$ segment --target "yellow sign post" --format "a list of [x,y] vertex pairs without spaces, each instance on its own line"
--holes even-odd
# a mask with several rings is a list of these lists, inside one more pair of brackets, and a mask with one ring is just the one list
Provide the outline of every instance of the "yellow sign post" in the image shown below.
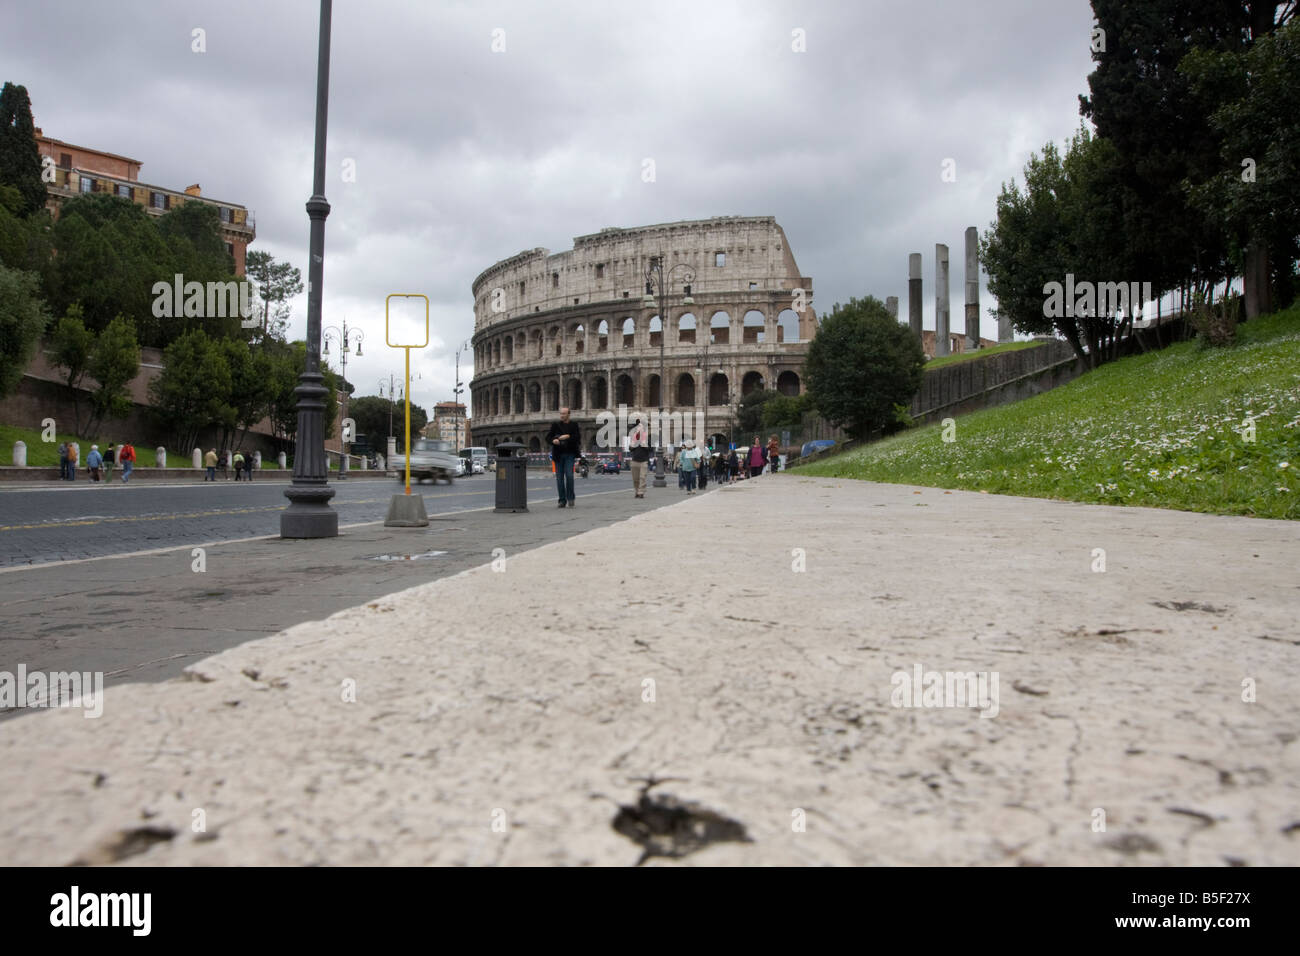
[[[389,347],[405,349],[405,451],[406,459],[405,482],[405,495],[410,496],[410,452],[411,448],[410,425],[410,407],[411,403],[410,380],[410,349],[415,348],[421,349],[427,347],[429,340],[429,300],[424,294],[402,294],[396,293],[387,295],[385,302],[385,329],[386,343]],[[420,344],[401,344],[392,342],[389,333],[389,301],[394,298],[414,298],[423,299],[425,306],[425,333],[424,342]]]

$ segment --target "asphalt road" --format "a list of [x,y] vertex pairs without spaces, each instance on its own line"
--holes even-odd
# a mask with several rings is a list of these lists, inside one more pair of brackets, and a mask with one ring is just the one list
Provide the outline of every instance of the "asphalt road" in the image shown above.
[[[358,478],[334,485],[341,533],[335,538],[299,540],[278,537],[278,512],[287,506],[286,482],[133,484],[125,486],[0,487],[0,670],[101,672],[106,684],[173,679],[194,661],[236,645],[498,559],[515,555],[685,499],[672,475],[666,489],[649,488],[645,499],[633,497],[630,473],[576,479],[577,508],[556,509],[554,478],[545,473],[528,475],[529,512],[495,514],[495,478],[489,474],[420,488],[430,520],[428,528],[386,528],[383,523],[391,496],[402,488],[396,481]],[[471,631],[490,626],[500,608],[485,607],[474,621],[445,621],[430,607],[429,627]],[[0,718],[32,712],[15,707]]]
[[[81,480],[64,484],[0,486],[0,568],[30,565],[279,534],[279,512],[287,508],[286,481],[157,483],[144,480],[94,484]],[[331,503],[338,513],[340,526],[384,520],[392,494],[404,488],[398,480],[352,479],[330,484],[337,491]],[[453,485],[424,483],[418,487],[430,514],[490,506],[495,504],[494,474],[460,478]],[[576,478],[576,493],[631,487],[630,473]],[[535,504],[553,502],[554,478],[548,473],[529,473],[529,500]]]

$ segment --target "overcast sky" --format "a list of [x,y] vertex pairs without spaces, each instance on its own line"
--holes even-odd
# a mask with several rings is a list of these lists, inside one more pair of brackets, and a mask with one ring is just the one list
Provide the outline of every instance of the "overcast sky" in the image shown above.
[[[1086,0],[834,0],[627,3],[617,0],[452,3],[432,0],[335,0],[329,114],[324,322],[365,331],[364,358],[350,360],[347,375],[362,396],[401,367],[401,352],[384,349],[383,302],[389,292],[423,292],[432,302],[430,347],[419,355],[413,398],[425,407],[452,397],[454,351],[473,334],[471,283],[491,263],[529,248],[570,249],[574,237],[599,230],[721,215],[772,215],[783,226],[803,275],[812,276],[818,314],[854,295],[898,296],[906,317],[907,253],[923,252],[927,328],[934,328],[934,244],[950,245],[952,329],[962,329],[963,230],[989,227],[1001,182],[1018,178],[1031,152],[1073,134],[1090,70],[1091,9]],[[114,0],[48,0],[6,4],[0,38],[1,79],[27,86],[36,124],[51,137],[139,159],[142,181],[177,189],[198,181],[205,196],[245,204],[256,216],[258,247],[307,271],[319,4],[308,0]],[[306,295],[295,301],[291,337],[305,335]],[[982,333],[996,338],[987,291],[981,291]],[[956,182],[942,181],[944,160],[955,160]],[[655,182],[641,179],[646,158],[655,160]],[[206,52],[194,52],[194,30],[201,28]],[[356,181],[343,180],[350,159]]]

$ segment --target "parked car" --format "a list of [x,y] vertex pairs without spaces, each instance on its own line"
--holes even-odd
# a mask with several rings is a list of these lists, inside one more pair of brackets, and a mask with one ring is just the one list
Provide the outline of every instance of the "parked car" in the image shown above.
[[620,471],[620,464],[617,458],[613,456],[602,455],[597,457],[597,471],[602,474],[618,474]]
[[806,457],[824,450],[833,446],[837,443],[833,440],[815,440],[804,443],[800,452],[800,457]]
[[[410,457],[410,474],[412,481],[417,483],[425,478],[429,478],[436,483],[438,479],[445,479],[450,485],[459,471],[461,460],[455,455],[451,442],[436,439],[420,438],[412,443]],[[398,473],[399,480],[405,481],[406,468],[404,458],[399,462]]]

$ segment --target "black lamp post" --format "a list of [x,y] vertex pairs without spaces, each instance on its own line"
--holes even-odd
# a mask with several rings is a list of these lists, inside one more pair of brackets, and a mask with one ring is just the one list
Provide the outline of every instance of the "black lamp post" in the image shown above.
[[283,538],[317,538],[338,536],[338,513],[328,505],[335,492],[329,485],[324,448],[324,413],[326,390],[320,368],[321,310],[322,302],[324,230],[330,207],[324,195],[332,0],[320,0],[313,193],[305,206],[310,219],[308,306],[305,368],[295,393],[298,397],[296,445],[292,484],[284,493],[291,503],[280,515],[280,533]]
[[653,484],[657,488],[666,487],[666,466],[663,436],[663,416],[665,381],[664,353],[667,330],[666,297],[667,285],[673,274],[683,269],[684,292],[683,305],[693,305],[694,301],[691,295],[691,284],[695,277],[694,271],[685,263],[679,263],[664,272],[662,255],[651,256],[646,272],[646,293],[642,301],[643,306],[650,308],[655,307],[654,279],[658,278],[658,299],[661,327],[658,430],[659,434],[658,465]]

